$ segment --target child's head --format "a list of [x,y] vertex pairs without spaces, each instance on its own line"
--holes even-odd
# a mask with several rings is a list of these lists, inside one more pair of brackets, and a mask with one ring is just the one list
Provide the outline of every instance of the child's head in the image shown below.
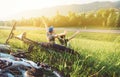
[[53,26],[51,26],[48,28],[48,32],[52,33],[54,30]]

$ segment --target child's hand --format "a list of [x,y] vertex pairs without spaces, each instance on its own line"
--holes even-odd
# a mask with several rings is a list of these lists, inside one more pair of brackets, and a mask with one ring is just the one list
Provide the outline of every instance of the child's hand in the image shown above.
[[67,31],[64,31],[64,35],[66,35]]

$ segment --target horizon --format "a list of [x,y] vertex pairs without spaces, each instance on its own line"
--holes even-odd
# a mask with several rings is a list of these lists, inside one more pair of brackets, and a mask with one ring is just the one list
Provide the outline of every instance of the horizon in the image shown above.
[[120,0],[61,0],[63,1],[57,0],[35,0],[37,1],[33,0],[0,0],[0,10],[1,8],[0,20],[7,20],[11,19],[11,15],[12,16],[15,14],[26,11],[30,10],[34,10],[39,9],[48,8],[58,6],[66,5],[79,4],[85,4],[97,2],[103,2],[110,1],[111,2],[120,1]]

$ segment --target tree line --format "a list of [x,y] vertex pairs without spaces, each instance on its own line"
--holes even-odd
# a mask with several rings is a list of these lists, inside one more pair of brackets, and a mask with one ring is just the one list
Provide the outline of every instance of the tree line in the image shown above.
[[9,25],[7,26],[11,25],[12,22],[16,21],[17,23],[17,25],[22,26],[31,26],[42,27],[44,26],[43,19],[48,25],[52,25],[56,27],[87,27],[85,28],[94,27],[107,27],[105,28],[114,27],[116,28],[120,27],[120,11],[119,9],[111,8],[109,9],[101,9],[97,11],[92,11],[85,13],[77,13],[70,11],[66,16],[62,15],[61,15],[59,11],[57,11],[55,16],[51,17],[46,17],[44,16],[32,18],[27,19],[23,18],[20,20],[4,21],[3,23],[1,20],[0,25]]

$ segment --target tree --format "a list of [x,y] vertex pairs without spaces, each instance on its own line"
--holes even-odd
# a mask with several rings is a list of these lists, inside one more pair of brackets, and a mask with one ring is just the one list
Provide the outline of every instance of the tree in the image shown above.
[[108,16],[107,21],[107,27],[115,27],[116,26],[116,22],[117,14],[113,12],[110,12],[112,13]]
[[118,15],[116,21],[116,27],[120,27],[120,12],[118,12]]

